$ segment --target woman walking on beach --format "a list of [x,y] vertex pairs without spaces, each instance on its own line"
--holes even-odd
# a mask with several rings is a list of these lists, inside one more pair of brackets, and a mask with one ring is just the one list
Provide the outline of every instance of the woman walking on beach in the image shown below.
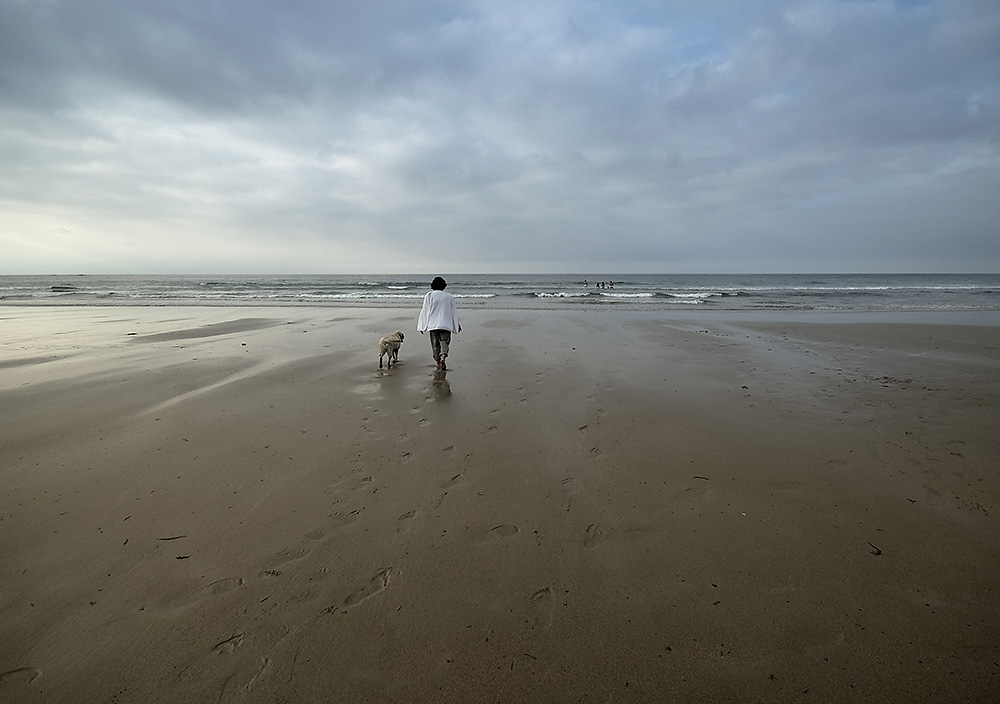
[[432,354],[439,370],[445,370],[452,334],[461,332],[455,301],[452,295],[444,291],[447,284],[443,278],[439,276],[434,278],[431,284],[431,291],[424,295],[422,308],[418,317],[417,330],[422,334],[429,330]]

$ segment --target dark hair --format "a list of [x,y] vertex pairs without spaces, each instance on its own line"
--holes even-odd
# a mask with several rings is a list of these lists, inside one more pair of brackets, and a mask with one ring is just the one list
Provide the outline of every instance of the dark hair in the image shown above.
[[447,285],[446,281],[442,277],[438,276],[439,277],[435,277],[431,283],[431,289],[436,290],[443,290]]

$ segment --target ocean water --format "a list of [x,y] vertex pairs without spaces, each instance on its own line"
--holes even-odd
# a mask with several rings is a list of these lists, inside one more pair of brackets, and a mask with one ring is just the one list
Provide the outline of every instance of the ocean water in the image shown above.
[[[519,309],[611,307],[640,310],[879,311],[1000,311],[1000,274],[971,274],[675,275],[503,275],[447,275],[448,289],[464,307]],[[200,276],[78,275],[0,276],[0,305],[195,305],[252,306],[283,305],[393,307],[418,307],[432,277],[425,275],[252,275]]]

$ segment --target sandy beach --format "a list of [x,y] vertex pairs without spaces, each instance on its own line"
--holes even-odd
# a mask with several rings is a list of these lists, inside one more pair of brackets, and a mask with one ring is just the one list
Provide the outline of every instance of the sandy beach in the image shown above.
[[[7,702],[987,702],[1000,691],[1000,326],[763,320],[604,310],[542,311],[465,310],[446,373],[435,372],[427,339],[415,332],[416,308],[0,307],[0,700]],[[406,334],[397,367],[378,370],[377,340],[398,329]]]

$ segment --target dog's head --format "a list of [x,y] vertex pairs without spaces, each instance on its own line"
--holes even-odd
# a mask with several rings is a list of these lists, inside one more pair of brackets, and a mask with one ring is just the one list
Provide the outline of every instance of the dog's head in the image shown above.
[[395,334],[397,335],[400,341],[401,341],[404,339],[404,335],[402,331],[397,331]]

